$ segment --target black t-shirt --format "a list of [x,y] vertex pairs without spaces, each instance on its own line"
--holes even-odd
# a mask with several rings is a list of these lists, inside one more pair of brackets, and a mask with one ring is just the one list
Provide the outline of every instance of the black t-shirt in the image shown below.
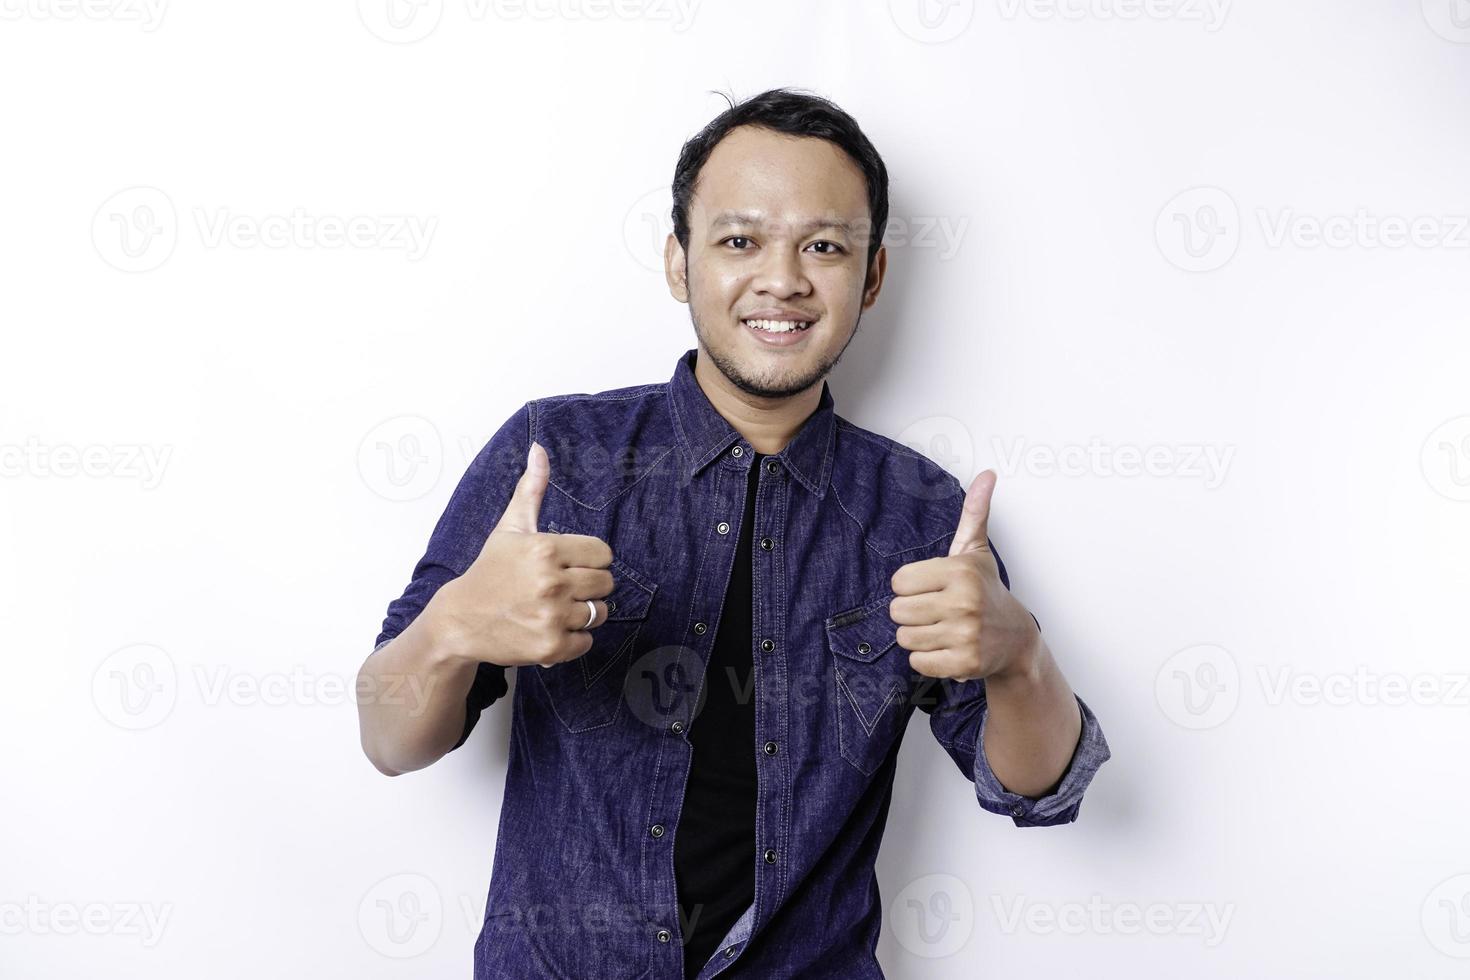
[[694,978],[733,924],[754,900],[757,781],[754,730],[752,574],[752,542],[757,480],[764,454],[756,453],[749,471],[744,513],[737,550],[704,683],[707,698],[690,725],[688,737],[693,747],[691,767],[675,837],[674,856],[677,892],[686,939],[684,950],[685,978]]

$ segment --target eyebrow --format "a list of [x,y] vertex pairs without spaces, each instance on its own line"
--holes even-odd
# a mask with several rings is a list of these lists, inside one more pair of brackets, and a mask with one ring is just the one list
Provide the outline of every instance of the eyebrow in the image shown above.
[[[829,228],[838,230],[850,237],[856,237],[854,226],[849,222],[838,219],[815,218],[796,224],[797,230],[806,235],[816,230]],[[725,211],[716,216],[711,225],[711,230],[728,225],[737,226],[758,225],[762,223],[762,216],[755,212],[733,211]]]

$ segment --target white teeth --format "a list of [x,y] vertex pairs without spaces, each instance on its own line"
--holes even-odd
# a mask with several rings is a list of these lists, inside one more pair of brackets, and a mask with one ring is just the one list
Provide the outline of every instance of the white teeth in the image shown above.
[[810,326],[810,322],[801,322],[766,320],[756,320],[748,319],[743,322],[757,329],[769,332],[782,333],[805,329]]

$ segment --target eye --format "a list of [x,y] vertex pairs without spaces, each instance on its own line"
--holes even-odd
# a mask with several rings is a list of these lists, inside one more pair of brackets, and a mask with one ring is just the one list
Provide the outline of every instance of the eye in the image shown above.
[[833,251],[820,252],[819,254],[839,254],[844,251],[841,246],[829,241],[822,241],[811,243],[815,246],[822,245],[829,246]]
[[[744,236],[732,236],[723,240],[721,244],[724,244],[738,242],[750,242],[750,239]],[[746,250],[742,247],[736,250]]]

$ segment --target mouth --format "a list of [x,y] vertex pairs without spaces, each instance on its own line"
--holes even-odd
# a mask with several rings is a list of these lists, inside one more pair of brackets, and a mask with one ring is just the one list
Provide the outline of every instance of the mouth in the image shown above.
[[741,320],[742,324],[749,328],[763,333],[777,335],[801,333],[811,328],[813,321],[777,320],[753,318]]

